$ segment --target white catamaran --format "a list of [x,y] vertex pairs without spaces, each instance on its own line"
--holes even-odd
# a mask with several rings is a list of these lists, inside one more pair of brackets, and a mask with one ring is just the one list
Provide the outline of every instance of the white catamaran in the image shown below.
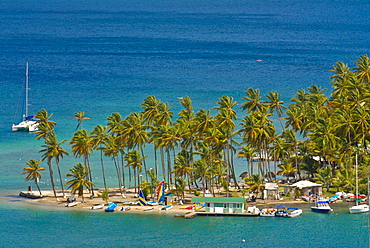
[[28,105],[29,107],[28,100],[28,93],[29,89],[28,84],[28,61],[26,64],[25,84],[25,104],[24,109],[25,111],[23,115],[22,116],[22,121],[17,125],[13,124],[12,127],[12,131],[26,131],[30,132],[37,131],[38,129],[38,123],[33,118],[33,116],[29,116],[28,113]]

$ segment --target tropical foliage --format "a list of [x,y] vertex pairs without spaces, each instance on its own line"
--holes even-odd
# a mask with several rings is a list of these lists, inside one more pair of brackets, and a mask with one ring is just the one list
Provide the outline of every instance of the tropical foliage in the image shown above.
[[[341,62],[334,64],[331,78],[332,92],[315,85],[297,91],[290,100],[290,104],[285,105],[280,94],[273,90],[265,95],[258,89],[248,88],[239,105],[241,107],[238,113],[238,103],[231,96],[221,96],[211,110],[202,109],[194,110],[191,99],[187,96],[180,99],[181,110],[175,119],[171,106],[152,95],[145,98],[140,111],[122,117],[120,113],[113,113],[108,117],[106,126],[98,125],[89,133],[86,129],[82,129],[82,120],[87,119],[82,112],[76,112],[74,118],[78,120],[77,129],[70,142],[73,155],[83,159],[83,164],[71,169],[72,174],[67,174],[77,180],[69,183],[75,191],[83,185],[92,190],[92,167],[98,166],[88,161],[94,150],[99,150],[104,186],[106,188],[105,164],[113,165],[116,171],[119,189],[141,185],[140,180],[151,181],[151,192],[160,177],[169,185],[174,185],[179,193],[183,192],[184,182],[189,187],[200,188],[214,192],[222,187],[228,191],[231,186],[238,188],[234,165],[234,157],[244,158],[248,161],[247,172],[252,176],[247,180],[251,191],[261,192],[264,181],[275,181],[277,174],[288,179],[308,178],[323,183],[328,190],[332,187],[349,190],[353,189],[353,180],[355,161],[355,154],[358,154],[360,171],[368,171],[368,146],[370,139],[370,58],[366,55],[361,55],[352,68]],[[42,159],[47,161],[54,193],[55,189],[52,160],[59,167],[60,158],[67,154],[60,146],[64,141],[58,143],[54,130],[56,123],[50,120],[52,114],[48,114],[45,109],[38,112],[39,126],[36,139],[44,139]],[[256,170],[251,166],[253,158],[258,160]],[[149,149],[153,149],[153,156],[149,156],[144,153]],[[155,168],[148,171],[147,163]],[[363,179],[368,173],[359,174]]]

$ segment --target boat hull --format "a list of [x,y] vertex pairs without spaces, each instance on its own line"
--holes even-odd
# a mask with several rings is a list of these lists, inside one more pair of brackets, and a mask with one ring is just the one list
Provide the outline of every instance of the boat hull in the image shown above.
[[38,123],[35,121],[23,121],[17,125],[12,124],[12,131],[14,132],[18,131],[29,132],[33,132],[38,130]]
[[369,212],[369,205],[357,205],[359,206],[354,206],[350,208],[349,207],[349,212],[353,214],[360,213],[364,213]]
[[311,207],[311,209],[313,212],[328,213],[332,211],[331,207],[330,209],[324,208],[326,209],[321,208]]

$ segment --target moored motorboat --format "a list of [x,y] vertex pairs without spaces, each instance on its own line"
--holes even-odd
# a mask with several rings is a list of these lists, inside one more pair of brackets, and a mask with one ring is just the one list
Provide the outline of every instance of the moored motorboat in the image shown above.
[[275,216],[278,217],[286,217],[288,213],[287,208],[285,205],[278,205],[277,207],[276,205],[276,209]]
[[143,210],[144,211],[149,211],[154,209],[154,207],[148,207]]
[[260,213],[260,216],[265,217],[275,217],[276,209],[270,208],[264,208],[266,209],[262,209]]
[[288,212],[286,217],[292,218],[300,216],[303,212],[302,209],[294,208],[288,208],[287,211]]
[[313,212],[317,212],[326,213],[333,211],[331,207],[329,205],[327,201],[317,201],[315,204],[315,206],[312,206],[311,209]]

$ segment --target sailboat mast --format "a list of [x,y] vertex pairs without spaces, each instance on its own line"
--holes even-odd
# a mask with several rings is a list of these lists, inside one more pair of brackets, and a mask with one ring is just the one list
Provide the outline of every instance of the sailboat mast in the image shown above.
[[26,70],[25,79],[26,89],[25,104],[25,118],[28,117],[28,89],[29,91],[28,84],[28,62],[26,62]]
[[358,156],[356,151],[355,158],[356,174],[355,173],[356,177],[356,197],[355,195],[356,206],[358,206]]

